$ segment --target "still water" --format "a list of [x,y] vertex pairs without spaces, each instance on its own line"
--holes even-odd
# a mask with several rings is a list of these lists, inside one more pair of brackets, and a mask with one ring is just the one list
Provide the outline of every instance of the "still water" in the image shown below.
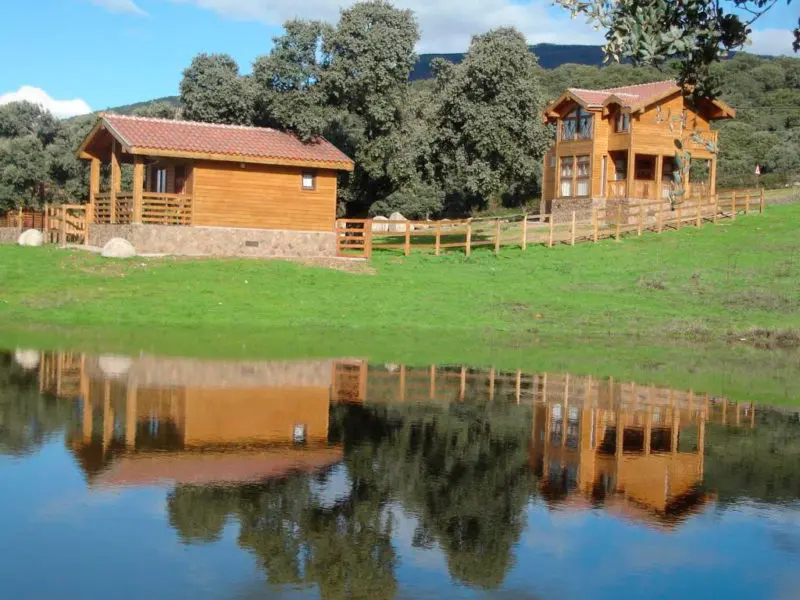
[[0,354],[0,594],[4,598],[125,599],[388,598],[800,598],[800,422],[796,410],[751,405],[696,393],[555,373],[509,373],[459,367],[378,365],[356,360],[225,362],[21,351]]

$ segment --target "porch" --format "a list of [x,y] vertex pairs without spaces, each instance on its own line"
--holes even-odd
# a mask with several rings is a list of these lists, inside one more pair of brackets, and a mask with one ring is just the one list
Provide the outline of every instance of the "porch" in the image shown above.
[[[610,151],[607,159],[603,157],[604,166],[601,196],[610,199],[660,200],[667,201],[679,190],[674,178],[678,169],[674,156],[668,155],[635,153],[630,151]],[[696,159],[696,165],[683,181],[684,198],[707,197],[715,194],[716,158]]]

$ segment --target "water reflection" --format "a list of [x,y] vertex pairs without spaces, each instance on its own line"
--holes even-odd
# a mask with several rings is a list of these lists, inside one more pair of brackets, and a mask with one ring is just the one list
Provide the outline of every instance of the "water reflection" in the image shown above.
[[[362,360],[234,362],[53,353],[39,357],[0,355],[0,453],[28,455],[61,431],[65,448],[87,481],[90,493],[136,494],[138,490],[164,489],[165,518],[175,539],[191,548],[226,543],[226,530],[235,529],[236,550],[256,559],[269,588],[289,595],[311,587],[324,598],[389,598],[422,592],[408,561],[443,562],[448,579],[424,588],[425,593],[456,595],[459,586],[532,593],[519,585],[520,567],[534,556],[555,566],[552,555],[541,556],[524,540],[538,530],[537,545],[545,547],[540,515],[572,519],[589,514],[613,520],[602,535],[629,535],[622,522],[660,535],[692,531],[692,521],[745,500],[782,504],[794,516],[800,492],[800,425],[796,413],[682,391],[561,374],[511,372],[435,366],[372,365]],[[772,560],[791,562],[800,534],[789,525]],[[658,561],[630,569],[654,577],[659,571]],[[713,582],[725,572],[710,565],[704,575]],[[592,574],[585,564],[561,555],[560,560]],[[198,596],[219,597],[218,591],[194,590]],[[569,596],[539,587],[541,596]],[[102,523],[113,534],[120,521]],[[252,585],[247,597],[261,595]]]

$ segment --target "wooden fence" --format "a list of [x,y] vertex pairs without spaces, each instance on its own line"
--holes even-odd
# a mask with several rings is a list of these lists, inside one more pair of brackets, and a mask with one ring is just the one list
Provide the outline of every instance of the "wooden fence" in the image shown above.
[[133,223],[188,226],[192,224],[192,197],[188,195],[144,192],[140,204],[136,203],[133,193],[127,192],[119,192],[113,197],[108,193],[96,194],[94,201],[92,216],[93,222],[100,224],[129,224]]
[[77,244],[88,245],[89,221],[87,215],[88,205],[59,204],[61,205],[47,205],[44,215],[44,227],[45,243],[58,243],[63,246],[70,244]]
[[432,252],[438,256],[445,249],[463,249],[468,257],[474,247],[489,246],[498,254],[503,246],[516,246],[524,250],[530,245],[543,245],[549,247],[559,244],[573,245],[584,242],[596,242],[602,239],[612,238],[619,242],[623,235],[634,233],[639,236],[648,231],[659,233],[669,229],[678,230],[685,227],[701,227],[706,223],[716,223],[722,219],[735,220],[738,214],[764,213],[765,199],[763,190],[736,190],[704,198],[693,198],[672,207],[668,201],[610,202],[605,208],[578,211],[541,214],[524,214],[456,220],[428,221],[353,219],[339,219],[336,226],[337,249],[340,256],[369,258],[374,250],[401,249],[407,257],[414,248]]
[[10,211],[0,215],[0,227],[9,228],[17,228],[21,230],[33,229],[44,230],[44,212],[30,209],[19,209]]

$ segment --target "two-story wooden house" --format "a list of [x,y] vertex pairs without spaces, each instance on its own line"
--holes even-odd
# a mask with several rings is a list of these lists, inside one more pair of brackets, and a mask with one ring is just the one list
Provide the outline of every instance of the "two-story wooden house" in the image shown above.
[[546,154],[543,173],[543,212],[580,210],[604,206],[609,199],[630,201],[668,199],[675,191],[676,152],[680,146],[690,153],[693,163],[705,161],[707,168],[694,170],[704,176],[693,182],[687,175],[680,175],[685,196],[715,193],[717,132],[710,129],[710,121],[735,117],[735,111],[718,99],[706,98],[696,100],[685,96],[674,80],[623,87],[595,90],[571,88],[546,107],[545,120],[556,125],[556,139],[551,151]]

